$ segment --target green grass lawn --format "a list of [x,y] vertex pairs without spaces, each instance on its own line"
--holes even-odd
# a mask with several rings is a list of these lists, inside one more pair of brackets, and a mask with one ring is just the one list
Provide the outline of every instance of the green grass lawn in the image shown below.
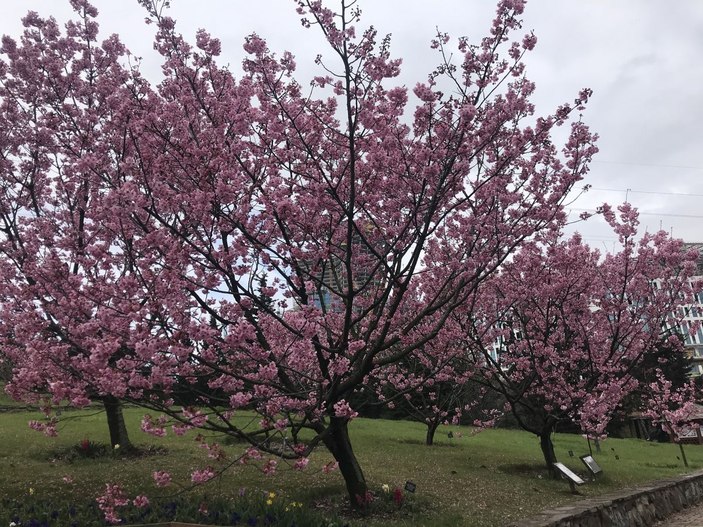
[[[352,525],[391,526],[502,526],[509,522],[564,503],[685,472],[677,446],[634,440],[608,439],[602,443],[602,452],[593,455],[605,471],[597,480],[579,488],[582,496],[573,496],[565,482],[547,479],[537,438],[524,432],[509,430],[489,430],[474,434],[470,428],[448,427],[439,430],[435,445],[427,448],[423,443],[426,429],[420,424],[401,421],[358,419],[351,424],[352,441],[370,487],[377,493],[385,483],[392,488],[411,480],[418,486],[415,495],[399,512],[351,520]],[[27,420],[39,418],[37,412],[7,411],[0,413],[0,491],[6,497],[26,497],[32,488],[33,495],[51,499],[93,499],[101,493],[106,482],[121,483],[132,496],[143,493],[153,496],[164,495],[167,489],[156,489],[151,476],[153,470],[170,470],[175,480],[187,484],[191,470],[208,465],[205,453],[193,440],[194,434],[181,438],[171,435],[160,439],[145,435],[138,429],[143,410],[129,407],[126,411],[127,425],[135,444],[161,446],[167,451],[135,459],[108,456],[96,459],[67,459],[61,455],[84,439],[109,444],[105,416],[96,410],[68,411],[62,415],[59,438],[49,438],[27,428]],[[237,464],[224,476],[209,484],[204,491],[211,495],[234,496],[244,487],[248,492],[275,491],[278,499],[302,502],[323,512],[331,510],[343,513],[345,496],[343,481],[338,472],[325,474],[320,470],[332,457],[322,449],[313,455],[305,472],[294,471],[281,462],[276,477],[265,476],[253,467]],[[561,461],[583,475],[585,470],[577,456],[588,453],[587,442],[579,436],[558,433],[554,439],[557,455]],[[703,467],[703,447],[686,446],[691,471]],[[225,447],[233,457],[242,450],[240,444]],[[446,437],[449,430],[453,430],[454,438]],[[570,449],[576,457],[567,456]],[[74,482],[63,482],[66,476]]]

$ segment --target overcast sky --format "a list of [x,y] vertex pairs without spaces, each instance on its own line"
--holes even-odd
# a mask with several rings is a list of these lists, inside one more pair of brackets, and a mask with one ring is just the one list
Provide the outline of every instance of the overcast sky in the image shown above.
[[[605,201],[615,205],[627,199],[641,210],[642,229],[664,229],[687,241],[703,241],[703,101],[703,0],[662,1],[658,0],[529,0],[524,17],[524,30],[534,30],[539,44],[526,60],[528,77],[537,83],[537,113],[546,114],[563,102],[571,101],[582,87],[591,87],[595,94],[583,118],[600,136],[598,155],[585,182],[593,188],[573,205],[573,217]],[[302,29],[292,0],[171,0],[171,12],[183,34],[191,38],[197,28],[204,27],[223,41],[223,60],[237,70],[244,54],[241,49],[244,36],[254,31],[266,38],[272,51],[290,50],[296,55],[301,81],[317,73],[312,60],[324,48],[316,31]],[[427,46],[437,27],[453,36],[467,36],[476,43],[489,29],[496,3],[489,0],[359,0],[364,13],[363,24],[375,24],[381,34],[392,33],[394,56],[404,58],[404,72],[400,82],[411,87],[433,69],[437,59]],[[104,35],[117,32],[133,53],[142,56],[145,73],[152,80],[158,80],[159,62],[150,45],[153,28],[143,25],[144,14],[135,0],[94,0]],[[29,8],[64,21],[70,13],[68,0],[0,0],[0,33],[17,36],[21,30],[20,19]],[[611,251],[614,239],[598,218],[576,226],[590,244]]]

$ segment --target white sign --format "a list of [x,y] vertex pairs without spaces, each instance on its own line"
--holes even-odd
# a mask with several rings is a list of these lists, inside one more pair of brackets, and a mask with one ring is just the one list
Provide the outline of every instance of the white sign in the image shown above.
[[556,462],[552,464],[565,476],[571,481],[577,485],[581,485],[585,483],[581,478],[567,467],[561,463]]

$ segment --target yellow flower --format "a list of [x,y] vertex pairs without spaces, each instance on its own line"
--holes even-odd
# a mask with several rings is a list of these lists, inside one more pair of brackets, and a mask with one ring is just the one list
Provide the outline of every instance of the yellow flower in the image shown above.
[[267,505],[272,505],[273,503],[272,499],[268,499],[266,502]]
[[36,492],[35,491],[34,489],[30,487],[29,490],[29,494],[32,495]]
[[270,491],[268,495],[269,499],[271,500],[275,498],[276,497],[276,493],[272,491]]

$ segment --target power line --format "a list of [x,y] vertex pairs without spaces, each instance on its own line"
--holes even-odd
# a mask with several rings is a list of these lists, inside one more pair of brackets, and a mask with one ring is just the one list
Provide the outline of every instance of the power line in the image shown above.
[[674,192],[656,191],[637,190],[629,189],[619,189],[596,187],[589,187],[594,190],[611,192],[628,193],[644,194],[663,195],[682,196],[687,197],[703,197],[703,194]]
[[[703,215],[695,215],[681,214],[665,213],[645,212],[637,210],[639,215],[659,216],[666,217],[675,217],[697,219],[703,219]],[[579,211],[596,213],[599,212],[595,209],[577,208],[570,208],[569,211]]]
[[682,165],[655,164],[633,162],[615,161],[593,160],[592,163],[603,164],[608,164],[627,165],[648,167],[665,168],[672,168],[694,170],[703,170],[703,167],[698,166]]

